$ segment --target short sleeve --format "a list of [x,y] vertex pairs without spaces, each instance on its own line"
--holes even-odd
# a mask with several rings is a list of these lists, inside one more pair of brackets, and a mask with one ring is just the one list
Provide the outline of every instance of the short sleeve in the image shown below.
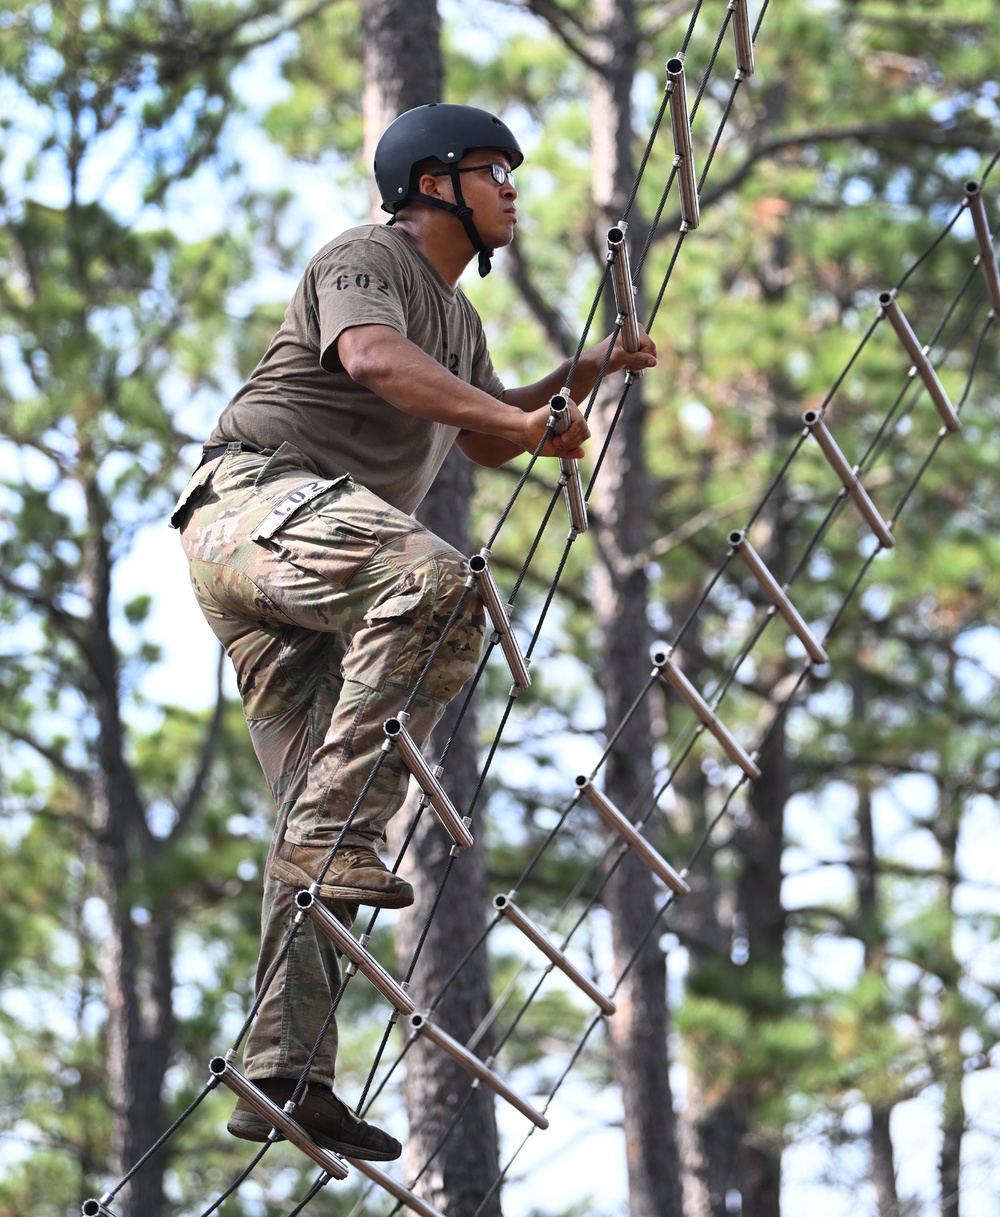
[[361,238],[336,246],[315,262],[312,268],[313,288],[320,342],[320,365],[329,373],[343,370],[336,349],[337,340],[344,330],[355,326],[373,324],[389,326],[403,335],[407,333],[406,301],[408,297],[405,266],[383,246]]
[[[473,363],[471,383],[477,388],[498,399],[502,399],[505,387],[495,370],[489,351],[485,334],[480,323],[476,343]],[[479,321],[478,314],[475,320]]]

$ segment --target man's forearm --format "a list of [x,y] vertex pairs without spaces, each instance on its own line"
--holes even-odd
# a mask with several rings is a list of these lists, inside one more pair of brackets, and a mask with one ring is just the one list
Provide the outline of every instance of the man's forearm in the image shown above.
[[511,390],[514,400],[495,398],[455,377],[418,347],[390,327],[375,325],[347,329],[338,340],[338,355],[348,375],[400,410],[470,433],[459,438],[459,446],[476,462],[497,467],[524,450],[534,451],[541,445],[542,456],[575,458],[583,455],[581,446],[591,431],[574,405],[570,425],[561,435],[549,434],[547,400],[561,388],[557,372],[527,390]]
[[[564,388],[572,366],[572,361],[568,359],[552,372],[533,384],[505,390],[504,401],[526,411],[536,409],[547,404],[550,399]],[[593,388],[605,358],[610,339],[607,338],[582,352],[570,388],[573,401],[582,402],[588,397]]]
[[404,412],[461,429],[496,437],[523,450],[526,431],[523,407],[518,403],[501,401],[459,379],[395,330],[384,326],[360,326],[345,331],[338,343],[338,353],[347,374],[383,399]]

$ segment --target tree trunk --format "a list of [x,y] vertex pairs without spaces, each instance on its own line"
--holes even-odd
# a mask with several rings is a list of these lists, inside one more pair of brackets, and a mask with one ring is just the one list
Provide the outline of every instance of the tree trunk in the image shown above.
[[[173,952],[173,925],[138,928],[131,923],[129,907],[112,912],[112,929],[105,943],[102,964],[108,1004],[107,1063],[111,1128],[109,1168],[114,1178],[122,1178],[163,1132],[162,1086],[167,1067],[173,1030],[171,979]],[[161,1153],[152,1157],[118,1195],[124,1217],[157,1217],[164,1212],[163,1179],[167,1156]]]
[[[407,1052],[405,1092],[410,1128],[407,1165],[413,1175],[435,1154],[420,1193],[450,1217],[500,1217],[499,1193],[482,1204],[499,1173],[497,1130],[492,1095],[486,1087],[471,1087],[469,1074],[421,1036]],[[490,1008],[490,964],[485,946],[466,957],[486,928],[487,872],[483,828],[473,823],[474,846],[457,857],[429,927],[413,982],[414,998],[425,1006],[437,998],[443,983],[463,964],[434,1013],[435,1022],[461,1043],[467,1044]],[[451,839],[429,809],[424,812],[405,859],[403,870],[415,888],[415,905],[401,918],[397,934],[397,954],[401,967],[409,965],[449,861]],[[459,451],[453,450],[419,511],[420,520],[462,552],[470,552],[469,517],[474,468]],[[476,715],[470,706],[448,754],[444,784],[456,808],[470,807],[478,780]],[[462,697],[448,709],[425,753],[433,761],[441,744],[452,735]],[[477,1044],[478,1055],[489,1055],[483,1044]]]
[[[657,933],[649,934],[657,898],[650,870],[631,852],[616,868],[605,889],[605,901],[611,915],[616,975],[636,957],[616,996],[617,1010],[609,1021],[616,1077],[623,1099],[631,1217],[659,1217],[682,1212],[667,1050],[666,968]],[[628,557],[640,550],[649,492],[642,464],[641,410],[636,395],[629,400],[629,418],[621,420],[604,465],[596,497],[604,562],[597,568],[594,609],[602,634],[603,663],[600,678],[609,729],[619,726],[646,681],[650,639],[646,616],[646,582],[644,570],[626,570]],[[646,811],[650,790],[652,738],[646,701],[619,734],[604,773],[607,795],[623,812]],[[603,418],[610,404],[605,397],[600,405]]]
[[[961,1154],[966,1122],[964,1098],[965,1058],[962,1045],[963,1019],[959,1011],[961,1004],[959,989],[963,968],[955,954],[954,934],[955,920],[955,894],[959,875],[957,854],[963,799],[960,780],[952,770],[961,768],[962,761],[952,762],[952,743],[946,738],[942,745],[938,786],[938,808],[932,828],[940,849],[943,876],[941,900],[946,923],[940,930],[939,961],[935,971],[943,989],[940,1005],[941,1066],[943,1090],[941,1125],[942,1140],[939,1161],[939,1178],[941,1194],[941,1217],[961,1217]],[[948,705],[954,707],[961,702],[960,684],[957,676],[958,658],[952,645],[948,647]]]
[[701,1096],[683,1122],[680,1139],[683,1153],[685,1217],[729,1217],[731,1210],[727,1208],[727,1196],[734,1187],[738,1169],[736,1148],[739,1140],[736,1106],[730,1098],[714,1106],[708,1105]]
[[[757,975],[750,988],[755,995],[768,994],[767,1007],[750,1012],[765,1020],[780,1013],[783,1000],[783,955],[785,913],[781,898],[784,807],[790,795],[790,775],[785,743],[784,716],[777,720],[759,757],[760,777],[750,785],[748,798],[749,824],[738,833],[737,842],[742,867],[737,885],[737,903],[741,932],[746,934],[748,980],[751,969]],[[751,1082],[744,1097],[738,1172],[744,1217],[780,1217],[781,1142],[771,1142],[755,1124],[755,1088]]]
[[[630,969],[616,996],[617,1010],[609,1022],[616,1080],[622,1094],[631,1217],[681,1217],[682,1202],[667,1049],[666,967],[657,932],[649,933],[658,900],[650,870],[630,852],[616,868],[604,891],[610,914],[616,975]],[[651,493],[644,452],[644,412],[639,382],[635,383],[611,441],[594,496],[600,524],[596,530],[601,559],[596,569],[594,607],[602,638],[603,665],[599,677],[609,729],[617,728],[647,680],[651,638],[647,618],[648,586],[644,567],[633,560],[646,546]],[[605,240],[608,228],[621,217],[634,174],[631,98],[639,39],[632,0],[602,0],[596,5],[594,51],[602,70],[591,77],[594,196],[600,207],[598,240]],[[627,814],[634,807],[646,812],[652,766],[652,737],[647,699],[617,738],[604,772],[607,795]],[[607,434],[623,385],[619,379],[600,393],[595,412],[597,445]],[[640,243],[634,219],[631,234],[633,248]],[[606,316],[614,319],[613,301],[609,300]]]
[[[883,974],[885,956],[878,887],[878,865],[876,853],[870,782],[861,781],[857,789],[858,856],[855,868],[860,922],[863,939],[865,971]],[[897,1217],[899,1209],[894,1151],[890,1128],[892,1105],[873,1103],[870,1110],[871,1127],[869,1137],[872,1182],[875,1189],[878,1217]],[[862,673],[856,670],[852,679],[852,704],[854,721],[865,722],[867,717],[867,704]]]
[[[736,884],[724,895],[708,885],[716,910],[726,918],[728,961],[720,947],[720,928],[711,926],[712,907],[706,899],[680,910],[680,930],[690,939],[692,980],[704,968],[707,983],[722,987],[723,1001],[737,1001],[750,1020],[750,1030],[780,1016],[784,1007],[783,962],[785,911],[782,901],[784,808],[791,792],[791,770],[787,753],[784,716],[779,716],[772,724],[758,758],[760,776],[747,786],[747,813],[733,838],[739,866]],[[780,1211],[782,1131],[759,1123],[760,1088],[773,1086],[773,1080],[748,1078],[707,1092],[696,1073],[691,1082],[686,1120],[692,1129],[685,1139],[686,1188],[693,1201],[690,1217],[727,1217],[737,1194],[743,1217],[778,1217]],[[779,580],[787,566],[785,519],[779,505],[773,512],[770,531],[757,539],[763,561]],[[684,666],[697,673],[707,666],[696,625],[687,631],[681,645]],[[761,678],[771,690],[780,689],[786,670],[782,661],[761,670]]]
[[[406,1164],[411,1177],[431,1161],[416,1190],[449,1217],[499,1217],[501,1201],[495,1192],[482,1204],[498,1175],[498,1145],[493,1098],[485,1087],[470,1088],[470,1075],[420,1036],[407,1052],[404,1090],[410,1127]],[[371,161],[380,133],[399,113],[415,106],[441,100],[440,20],[433,0],[365,0],[363,7],[365,144]],[[486,926],[487,884],[483,833],[474,826],[475,845],[456,859],[430,926],[413,979],[414,998],[424,1006],[434,999]],[[432,813],[426,810],[410,845],[402,870],[415,888],[415,904],[401,917],[397,931],[397,959],[408,968],[449,859],[451,841]],[[474,469],[459,451],[453,450],[417,514],[429,529],[467,555],[470,551],[469,521]],[[490,982],[487,952],[482,948],[466,962],[434,1014],[435,1021],[461,1043],[467,1043],[490,1007]],[[476,716],[470,707],[449,753],[444,784],[457,808],[470,806],[478,780]],[[452,732],[460,699],[446,714],[425,752],[429,759]],[[408,816],[394,821],[395,836]],[[380,218],[376,199],[372,218]]]
[[956,1035],[954,1044],[948,1044],[956,1049],[948,1063],[957,1060],[958,1068],[952,1069],[945,1083],[942,1124],[942,1142],[939,1161],[942,1217],[960,1217],[961,1149],[965,1126],[965,1113],[962,1089],[961,1058]]
[[[372,166],[378,138],[393,119],[409,109],[441,100],[443,74],[440,44],[440,21],[435,0],[363,0],[362,13],[364,147],[367,166]],[[373,185],[372,216],[384,219]]]
[[[103,875],[111,929],[101,961],[107,993],[106,1055],[111,1123],[109,1170],[120,1179],[163,1133],[162,1091],[172,1036],[173,925],[168,921],[141,926],[134,923],[131,909],[142,889],[142,869],[152,844],[145,820],[145,811],[124,753],[117,658],[110,625],[111,563],[106,536],[108,509],[95,483],[86,486],[90,534],[83,582],[91,602],[87,651],[91,675],[89,694],[98,725],[97,762],[93,795],[98,861]],[[163,1181],[164,1157],[157,1154],[120,1193],[124,1217],[160,1217],[164,1210]]]
[[900,1212],[897,1189],[894,1152],[890,1129],[891,1107],[873,1104],[871,1108],[871,1127],[870,1134],[872,1180],[876,1195],[877,1217],[897,1217]]
[[[736,1101],[731,1093],[718,1094],[718,1087],[704,1087],[696,1070],[690,1070],[687,1085],[687,1100],[680,1122],[681,1163],[686,1217],[731,1217],[726,1208],[726,1195],[738,1187],[737,1148],[741,1138]],[[672,923],[689,953],[689,979],[705,970],[732,969],[734,891],[731,886],[720,881],[710,852],[688,876],[691,894],[679,902]],[[679,801],[678,812],[685,819],[684,832],[691,840],[700,841],[710,826],[708,781],[701,766],[690,764],[682,767],[673,784]],[[701,640],[700,620],[694,618],[686,631],[678,654],[683,671],[704,671],[708,663]],[[688,621],[696,599],[680,598],[672,607],[674,620]],[[682,705],[674,695],[669,695],[667,704]]]
[[[636,956],[616,996],[617,1010],[609,1021],[616,1079],[622,1092],[631,1217],[665,1217],[682,1212],[667,1045],[666,967],[657,932],[649,934],[657,899],[651,871],[630,852],[614,871],[605,889],[605,901],[611,915],[615,971],[619,975]],[[629,559],[642,548],[649,503],[649,486],[642,459],[642,409],[634,388],[602,469],[594,501],[601,521],[598,531],[603,558],[595,573],[594,611],[602,633],[600,681],[609,729],[618,727],[646,682],[650,637],[646,616],[646,577],[643,569],[635,570]],[[623,812],[648,809],[653,745],[646,700],[618,736],[604,772],[607,794]],[[616,402],[603,395],[597,405],[603,422]]]

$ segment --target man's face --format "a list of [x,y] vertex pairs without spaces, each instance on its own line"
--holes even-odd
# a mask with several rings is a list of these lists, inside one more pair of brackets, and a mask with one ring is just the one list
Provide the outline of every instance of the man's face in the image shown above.
[[[466,203],[473,210],[473,221],[484,242],[491,248],[501,248],[511,243],[517,219],[514,203],[518,192],[510,180],[496,181],[491,166],[499,165],[506,174],[510,172],[509,161],[503,153],[493,149],[480,149],[467,154],[456,166],[461,172],[462,193]],[[443,192],[454,202],[450,176],[440,179]]]

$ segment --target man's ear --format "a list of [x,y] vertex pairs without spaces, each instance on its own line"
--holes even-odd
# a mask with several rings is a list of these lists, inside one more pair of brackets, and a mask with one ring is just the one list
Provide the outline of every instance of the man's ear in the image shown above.
[[417,185],[418,191],[433,198],[440,198],[449,202],[454,202],[450,176],[440,176],[429,173],[425,173],[419,177]]

